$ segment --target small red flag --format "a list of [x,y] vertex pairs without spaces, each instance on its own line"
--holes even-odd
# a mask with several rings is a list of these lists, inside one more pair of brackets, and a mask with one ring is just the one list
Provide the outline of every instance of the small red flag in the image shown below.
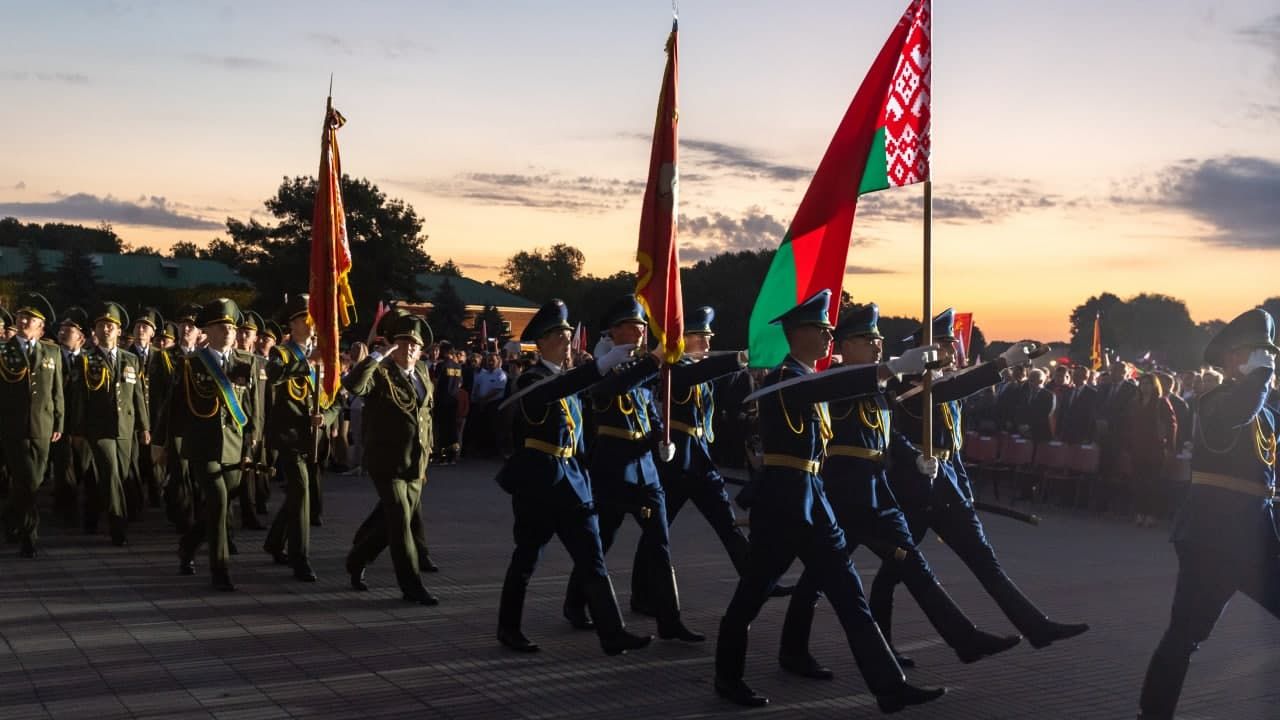
[[969,355],[972,331],[972,313],[956,313],[954,317],[953,331],[956,339],[958,354],[958,367],[966,367],[966,359]]
[[643,200],[637,255],[639,266],[636,295],[648,314],[650,331],[661,346],[667,364],[676,362],[683,354],[683,318],[678,253],[676,242],[676,222],[678,207],[677,129],[678,121],[677,92],[678,68],[677,39],[678,24],[675,20],[666,47],[668,57],[659,98],[647,185]]
[[1090,357],[1092,370],[1097,371],[1101,369],[1103,365],[1103,358],[1100,321],[1100,313],[1095,315],[1095,319]]
[[310,263],[309,310],[316,336],[315,355],[323,369],[323,377],[319,389],[319,401],[322,407],[329,407],[337,396],[340,384],[340,332],[355,321],[354,301],[348,276],[352,263],[345,222],[345,216],[340,184],[342,175],[336,133],[345,123],[345,118],[333,107],[330,97],[327,102],[322,135],[321,155],[313,217]]

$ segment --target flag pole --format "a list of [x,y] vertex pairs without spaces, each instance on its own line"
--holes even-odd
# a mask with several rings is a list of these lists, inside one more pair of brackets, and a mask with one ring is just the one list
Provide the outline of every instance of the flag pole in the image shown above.
[[[926,179],[924,183],[923,206],[923,326],[922,342],[925,347],[933,343],[932,306],[932,244],[931,240],[932,198],[931,179]],[[922,451],[926,457],[932,457],[933,449],[933,430],[932,375],[927,369],[924,376],[921,398],[922,406]]]

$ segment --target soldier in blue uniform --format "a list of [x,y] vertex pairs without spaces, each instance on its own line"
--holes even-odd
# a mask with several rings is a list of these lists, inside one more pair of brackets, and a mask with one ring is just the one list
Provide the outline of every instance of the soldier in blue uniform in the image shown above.
[[[916,348],[889,364],[823,374],[762,397],[759,402],[764,471],[755,490],[747,571],[743,574],[721,622],[716,654],[715,690],[719,695],[744,706],[764,706],[769,700],[755,693],[743,680],[749,627],[780,577],[797,557],[835,609],[861,673],[884,713],[941,698],[946,689],[926,689],[910,686],[873,619],[849,554],[846,539],[827,499],[819,470],[826,442],[832,437],[826,401],[875,394],[895,373],[923,371],[929,348]],[[831,291],[824,289],[773,321],[783,327],[791,351],[780,366],[766,375],[762,387],[813,374],[815,364],[829,355],[833,328],[828,319]]]
[[1275,493],[1277,415],[1266,404],[1278,354],[1273,317],[1257,307],[1237,317],[1217,334],[1204,351],[1205,363],[1223,369],[1227,381],[1196,399],[1193,435],[1192,480],[1171,532],[1179,564],[1169,625],[1151,659],[1139,699],[1143,720],[1167,720],[1173,717],[1192,654],[1207,637],[1230,599],[1240,591],[1280,618],[1280,539],[1274,505]]
[[[734,512],[725,487],[725,481],[712,458],[711,447],[715,440],[715,380],[741,370],[742,364],[737,354],[729,353],[700,360],[698,383],[692,382],[685,371],[696,362],[690,356],[710,352],[714,309],[704,305],[685,315],[684,339],[686,356],[680,360],[672,374],[671,438],[675,448],[673,461],[657,465],[666,500],[667,523],[671,524],[685,503],[691,501],[717,534],[739,576],[745,569],[749,544],[745,533],[737,526]],[[651,571],[648,567],[649,554],[637,547],[631,578],[631,610],[640,614],[655,615],[649,589]],[[784,594],[790,589],[780,585],[774,589],[774,596]]]
[[[905,517],[889,485],[888,466],[906,473],[917,471],[922,479],[933,479],[938,473],[938,459],[924,456],[892,423],[890,403],[883,393],[830,403],[833,437],[828,444],[822,472],[826,492],[839,523],[846,533],[849,552],[863,544],[878,555],[883,565],[894,565],[938,633],[966,664],[1014,647],[1021,641],[1017,635],[1002,637],[980,631],[945,591],[912,538]],[[818,663],[809,653],[808,642],[818,590],[812,572],[805,570],[790,604],[783,628],[779,660],[783,670],[806,677],[830,680],[832,672]],[[878,328],[879,308],[874,303],[844,312],[834,335],[844,365],[879,364],[883,354],[883,338]],[[899,656],[900,665],[910,667],[915,664]]]
[[[680,603],[671,559],[666,497],[659,479],[654,454],[655,447],[667,463],[674,458],[674,445],[662,443],[661,416],[654,403],[651,381],[658,375],[659,360],[648,354],[601,379],[590,391],[596,433],[590,448],[590,476],[599,514],[600,537],[607,554],[626,515],[631,515],[642,529],[637,554],[644,557],[637,570],[645,575],[660,637],[699,643],[706,637],[685,627],[680,617]],[[611,306],[604,317],[612,344],[645,347],[646,314],[635,295],[625,295]],[[720,362],[690,363],[672,369],[673,381],[687,388],[739,368],[736,357],[730,355],[731,365]],[[594,626],[586,615],[581,573],[571,576],[564,605],[564,615],[576,628],[588,629]]]
[[[941,469],[935,481],[909,469],[898,468],[891,477],[891,488],[903,508],[914,544],[918,547],[930,528],[962,559],[1012,623],[1035,648],[1043,648],[1056,641],[1076,636],[1088,630],[1087,623],[1062,624],[1051,620],[1005,575],[973,506],[974,494],[960,454],[963,437],[962,399],[999,382],[1001,371],[1012,364],[1027,363],[1033,343],[1016,343],[993,362],[981,364],[933,386],[933,451]],[[893,590],[903,579],[902,567],[895,563],[883,564],[872,584],[870,600],[876,620],[886,637],[891,637]],[[898,404],[893,420],[911,442],[922,444],[923,431],[921,395]],[[954,361],[954,312],[949,308],[933,320],[933,335],[946,365]],[[910,338],[918,342],[922,329]]]
[[540,358],[539,363],[520,375],[516,391],[525,393],[511,403],[513,451],[496,478],[500,486],[512,496],[515,548],[504,580],[499,609],[497,638],[502,645],[520,652],[535,652],[539,648],[520,631],[526,590],[544,547],[557,534],[574,561],[575,570],[580,576],[601,645],[606,654],[615,655],[647,646],[652,637],[634,635],[626,631],[604,560],[594,500],[581,457],[583,450],[583,414],[577,395],[630,356],[633,346],[621,345],[593,361],[565,372],[564,367],[569,358],[571,328],[565,303],[557,299],[542,306],[522,333],[521,342],[536,342]]

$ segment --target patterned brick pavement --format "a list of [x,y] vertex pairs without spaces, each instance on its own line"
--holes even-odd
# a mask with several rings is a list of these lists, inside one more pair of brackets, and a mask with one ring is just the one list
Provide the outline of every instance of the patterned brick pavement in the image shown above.
[[[443,571],[425,578],[442,605],[427,609],[401,602],[386,554],[368,572],[372,593],[349,592],[341,563],[354,529],[376,500],[366,479],[327,477],[325,525],[311,533],[319,584],[300,584],[259,550],[264,533],[239,530],[233,576],[241,592],[223,595],[208,588],[204,557],[194,579],[176,576],[175,539],[155,510],[132,532],[130,548],[112,548],[107,540],[47,528],[38,561],[20,561],[8,547],[0,561],[0,718],[262,718],[295,717],[535,718],[732,717],[809,718],[878,717],[829,609],[819,606],[813,653],[838,672],[835,682],[806,681],[781,673],[774,661],[784,603],[772,600],[753,627],[747,679],[774,701],[766,710],[742,711],[717,699],[711,689],[713,646],[661,642],[620,659],[603,656],[593,634],[573,631],[558,614],[569,567],[563,548],[553,542],[532,585],[526,612],[526,633],[542,644],[543,652],[528,657],[507,652],[493,640],[498,592],[511,545],[509,499],[492,483],[493,463],[472,462],[434,470],[423,499],[433,557]],[[902,588],[895,626],[899,647],[919,661],[913,680],[951,687],[948,697],[904,717],[994,720],[1004,718],[1132,718],[1145,663],[1164,626],[1176,565],[1163,531],[1136,529],[1121,523],[1052,512],[1040,528],[988,517],[988,531],[1009,573],[1048,613],[1065,620],[1087,619],[1094,627],[1086,636],[1037,652],[1026,645],[974,665],[961,665],[939,640]],[[1180,709],[1182,719],[1280,719],[1280,625],[1246,598],[1237,597],[1195,659]],[[705,521],[687,507],[672,530],[688,626],[712,634],[735,584],[732,569]],[[1010,626],[946,546],[930,539],[925,551],[951,593],[981,627],[1010,633]],[[632,525],[623,531],[609,565],[624,608],[636,531]],[[860,550],[855,561],[869,582],[876,558]],[[631,617],[632,628],[654,633],[652,619]]]

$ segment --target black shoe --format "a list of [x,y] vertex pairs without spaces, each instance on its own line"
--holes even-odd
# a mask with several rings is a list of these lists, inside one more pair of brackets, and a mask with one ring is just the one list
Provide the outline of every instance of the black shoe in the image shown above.
[[403,600],[419,604],[425,606],[435,606],[439,604],[438,598],[428,591],[424,589],[420,591],[412,593],[402,593]]
[[181,576],[195,576],[195,565],[194,560],[180,558],[178,573]]
[[366,592],[369,590],[369,586],[365,581],[365,569],[360,567],[359,571],[350,572],[350,585],[353,590],[360,592]]
[[497,632],[497,640],[504,646],[518,652],[531,653],[539,651],[539,645],[531,641],[519,630],[512,630],[500,627]]
[[273,549],[265,545],[261,549],[272,557],[274,563],[278,565],[288,565],[291,561],[286,551]]
[[646,601],[632,598],[630,602],[630,608],[632,613],[656,618],[657,614],[653,607]]
[[652,636],[635,635],[623,629],[608,638],[601,638],[602,648],[607,655],[612,656],[624,654],[628,651],[647,647],[652,641]]
[[668,640],[679,640],[685,642],[694,643],[703,642],[707,639],[704,634],[693,631],[686,627],[678,617],[671,624],[660,623],[658,634],[661,639]]
[[777,584],[769,594],[769,597],[773,598],[784,597],[788,597],[792,595],[794,590],[795,585]]
[[226,592],[231,592],[236,590],[236,586],[232,582],[227,571],[215,572],[212,577],[212,585],[215,590]]
[[1089,629],[1089,625],[1085,623],[1068,624],[1046,621],[1033,633],[1028,633],[1028,640],[1034,648],[1039,649],[1046,647],[1056,641],[1070,638],[1084,633]]
[[947,693],[947,688],[919,688],[904,682],[891,694],[883,695],[877,695],[877,702],[881,711],[885,714],[897,712],[908,706],[924,704],[940,698]]
[[595,630],[595,624],[586,611],[585,607],[565,605],[563,608],[563,615],[573,628],[580,630]]
[[228,538],[228,551],[229,555],[239,555],[238,547],[234,541]]
[[420,558],[420,572],[436,573],[440,570],[439,566],[434,563],[428,556],[424,558]]
[[769,703],[769,699],[754,692],[746,683],[739,679],[730,681],[724,680],[717,676],[714,682],[714,689],[718,695],[736,704],[746,707],[763,707]]
[[995,635],[978,630],[965,646],[956,650],[957,655],[962,663],[968,664],[1013,648],[1021,642],[1021,635],[1001,636]]
[[21,546],[18,552],[18,557],[29,559],[34,559],[37,555],[37,550],[34,541],[29,537],[24,537],[21,542]]
[[831,669],[820,664],[807,652],[804,656],[782,655],[778,656],[779,664],[784,671],[802,677],[821,680],[832,680],[835,676]]
[[304,582],[317,582],[318,578],[308,561],[305,560],[293,566],[293,577],[298,580]]

